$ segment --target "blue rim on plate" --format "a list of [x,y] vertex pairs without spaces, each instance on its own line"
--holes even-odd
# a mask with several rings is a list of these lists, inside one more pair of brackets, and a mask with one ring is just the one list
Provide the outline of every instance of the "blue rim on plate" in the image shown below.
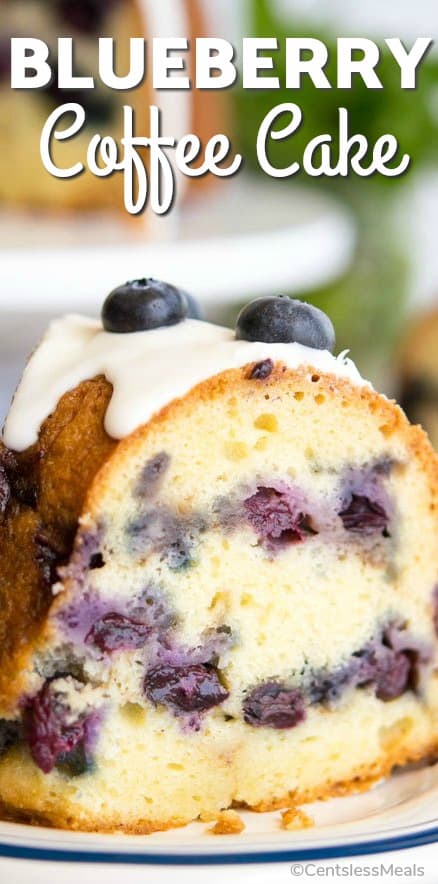
[[291,848],[271,850],[200,853],[132,852],[74,849],[25,846],[5,843],[0,841],[0,858],[27,860],[94,864],[101,863],[112,864],[174,866],[190,866],[233,865],[297,862],[355,857],[403,850],[438,842],[438,825],[430,829],[415,831],[416,827],[409,827],[404,833],[384,838],[378,838],[363,842],[338,843],[319,847]]

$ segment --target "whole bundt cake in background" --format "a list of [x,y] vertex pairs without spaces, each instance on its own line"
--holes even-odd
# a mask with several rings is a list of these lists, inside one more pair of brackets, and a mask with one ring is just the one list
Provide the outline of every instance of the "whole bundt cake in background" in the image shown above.
[[256,300],[243,309],[235,332],[188,317],[187,299],[175,287],[141,279],[114,291],[104,305],[101,322],[73,315],[54,322],[28,364],[6,423],[1,463],[0,586],[0,803],[9,817],[79,829],[147,832],[213,816],[231,805],[267,810],[362,787],[408,761],[433,757],[438,747],[438,643],[437,458],[422,430],[409,424],[399,407],[372,390],[345,355],[332,356],[333,331],[327,318],[314,308],[281,297]]
[[[67,102],[80,103],[86,112],[86,124],[76,138],[53,144],[53,161],[63,169],[85,160],[88,144],[95,131],[119,139],[122,129],[122,107],[126,102],[133,106],[139,118],[145,121],[147,108],[153,97],[146,83],[137,89],[129,92],[114,92],[98,81],[97,36],[116,36],[120,71],[128,70],[129,37],[144,36],[145,30],[141,4],[133,0],[55,0],[51,4],[40,0],[30,3],[25,0],[3,0],[0,33],[0,50],[2,58],[0,69],[0,150],[9,175],[2,175],[0,186],[0,203],[27,208],[39,208],[58,211],[62,209],[86,211],[112,208],[121,211],[123,207],[123,185],[120,174],[102,178],[95,177],[88,171],[74,178],[58,179],[50,175],[43,165],[40,154],[40,137],[46,120],[54,110]],[[32,37],[44,40],[50,48],[52,66],[56,67],[57,39],[61,36],[74,36],[76,75],[95,76],[95,89],[60,90],[55,76],[45,89],[13,91],[10,87],[10,37]],[[65,121],[59,128],[66,128]]]
[[[51,211],[72,210],[83,212],[112,209],[117,213],[123,213],[123,177],[116,174],[102,178],[95,177],[88,171],[71,179],[56,179],[44,168],[40,154],[40,137],[46,120],[55,109],[68,102],[81,103],[87,119],[80,133],[72,139],[52,143],[53,161],[62,168],[68,168],[79,162],[85,164],[88,145],[95,132],[120,140],[123,134],[123,105],[134,107],[137,135],[149,136],[149,105],[156,103],[162,110],[162,128],[164,133],[178,139],[192,131],[204,141],[221,129],[223,122],[222,99],[211,93],[194,90],[178,90],[176,103],[172,92],[154,92],[151,83],[151,60],[144,83],[134,90],[116,91],[105,86],[98,77],[98,38],[108,36],[115,38],[117,69],[121,76],[129,70],[129,38],[145,37],[149,52],[153,37],[183,36],[192,41],[209,33],[212,27],[199,0],[172,0],[172,16],[168,4],[151,0],[53,0],[49,3],[45,0],[1,0],[0,45],[0,151],[4,166],[9,172],[0,179],[0,204]],[[50,62],[56,74],[45,88],[13,91],[10,86],[10,39],[23,36],[45,40],[50,50]],[[57,39],[66,36],[73,37],[75,54],[75,76],[94,76],[94,89],[58,89],[57,74]],[[189,190],[191,194],[202,186],[202,181],[190,179]],[[188,179],[178,183],[179,197]],[[68,128],[64,117],[58,128]],[[147,167],[148,157],[145,151],[143,158]],[[192,64],[188,54],[188,68]]]

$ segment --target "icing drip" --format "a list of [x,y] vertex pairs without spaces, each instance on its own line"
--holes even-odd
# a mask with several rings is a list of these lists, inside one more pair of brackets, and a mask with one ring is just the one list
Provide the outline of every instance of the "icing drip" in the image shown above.
[[353,362],[344,353],[336,357],[327,351],[316,350],[297,344],[236,341],[233,331],[210,323],[187,319],[178,325],[128,334],[115,334],[106,332],[99,321],[76,315],[69,315],[53,322],[28,364],[13,401],[4,429],[4,442],[11,449],[21,451],[36,442],[41,425],[55,409],[61,397],[85,380],[104,375],[113,387],[113,394],[106,414],[105,427],[111,437],[121,439],[149,420],[151,416],[174,399],[183,396],[198,383],[227,369],[238,368],[268,359],[286,364],[291,369],[307,365],[310,372],[319,371],[347,379],[359,386],[368,384],[361,377]]

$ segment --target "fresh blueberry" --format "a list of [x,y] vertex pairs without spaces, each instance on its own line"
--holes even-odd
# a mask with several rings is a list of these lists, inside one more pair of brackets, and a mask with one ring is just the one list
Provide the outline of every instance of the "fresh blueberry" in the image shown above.
[[188,305],[185,294],[170,284],[150,278],[144,278],[128,282],[112,291],[105,301],[102,310],[102,317],[103,325],[106,331],[116,333],[126,333],[149,330],[176,324],[183,320],[188,315]]
[[246,697],[243,703],[244,721],[254,727],[268,727],[278,729],[284,729],[293,728],[305,720],[306,713],[303,695],[300,690],[289,688],[275,681],[271,681],[258,686]]
[[148,670],[144,684],[145,693],[154,704],[161,704],[185,712],[197,712],[206,711],[221,703],[228,697],[228,693],[221,683],[217,671],[211,666],[204,664],[188,664],[181,666],[161,665]]
[[290,343],[295,342],[316,349],[333,351],[335,346],[335,334],[333,326],[327,315],[317,308],[309,304],[280,295],[261,298],[252,301],[243,308],[238,317],[236,328],[236,338],[241,340],[274,343]]
[[200,306],[196,299],[190,294],[185,290],[180,290],[185,297],[188,305],[188,311],[187,316],[192,319],[201,320],[203,319],[203,314]]

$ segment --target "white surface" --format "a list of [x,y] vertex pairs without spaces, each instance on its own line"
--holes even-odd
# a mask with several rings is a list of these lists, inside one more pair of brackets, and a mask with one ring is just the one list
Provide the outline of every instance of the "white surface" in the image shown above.
[[366,384],[352,361],[343,353],[336,357],[326,350],[315,349],[296,343],[271,343],[236,340],[234,330],[203,321],[188,319],[173,326],[131,333],[116,334],[105,331],[100,322],[73,313],[53,322],[27,365],[21,382],[16,392],[4,429],[4,443],[13,450],[22,451],[36,442],[43,422],[55,409],[62,396],[84,381],[103,374],[112,385],[113,392],[105,417],[105,429],[112,438],[121,439],[134,431],[172,401],[185,395],[199,383],[222,372],[270,359],[294,369],[306,367],[309,377],[314,371],[345,378],[359,386]]
[[[436,884],[437,844],[386,853],[380,852],[375,842],[433,830],[438,824],[438,767],[399,774],[365,794],[310,805],[304,809],[314,818],[315,827],[298,832],[290,832],[280,829],[280,813],[261,814],[241,813],[247,827],[239,836],[211,836],[208,824],[193,824],[185,828],[147,836],[102,835],[71,833],[0,822],[0,856],[4,855],[5,846],[45,848],[74,851],[67,866],[54,862],[40,864],[35,861],[0,860],[1,879],[11,884],[28,884],[32,882],[58,883],[61,875],[63,884],[77,883],[78,878],[98,884],[111,884],[116,881],[133,882],[205,882],[228,881],[276,882],[290,880],[292,863],[308,864],[310,875],[293,875],[303,880],[316,880],[311,867],[331,864],[322,858],[325,850],[337,848],[341,855],[330,863],[346,866],[350,863],[367,868],[381,864],[411,866],[415,863],[424,867],[423,882]],[[76,850],[104,852],[106,864],[76,866],[73,855]],[[170,860],[174,856],[194,856],[198,862],[195,866],[146,864],[152,861],[155,853]],[[288,851],[279,863],[257,864],[257,855],[271,851]],[[220,856],[231,853],[251,860],[251,865],[233,863],[220,867]],[[316,849],[322,853],[319,858],[298,858],[296,851]],[[140,867],[123,862],[123,856],[136,854]],[[114,851],[122,855],[122,864],[111,867],[111,855]],[[360,852],[369,843],[373,842],[373,855],[359,857]],[[213,854],[215,861],[214,866],[201,866],[202,859],[211,859]],[[379,881],[389,881],[390,877],[380,874]]]

